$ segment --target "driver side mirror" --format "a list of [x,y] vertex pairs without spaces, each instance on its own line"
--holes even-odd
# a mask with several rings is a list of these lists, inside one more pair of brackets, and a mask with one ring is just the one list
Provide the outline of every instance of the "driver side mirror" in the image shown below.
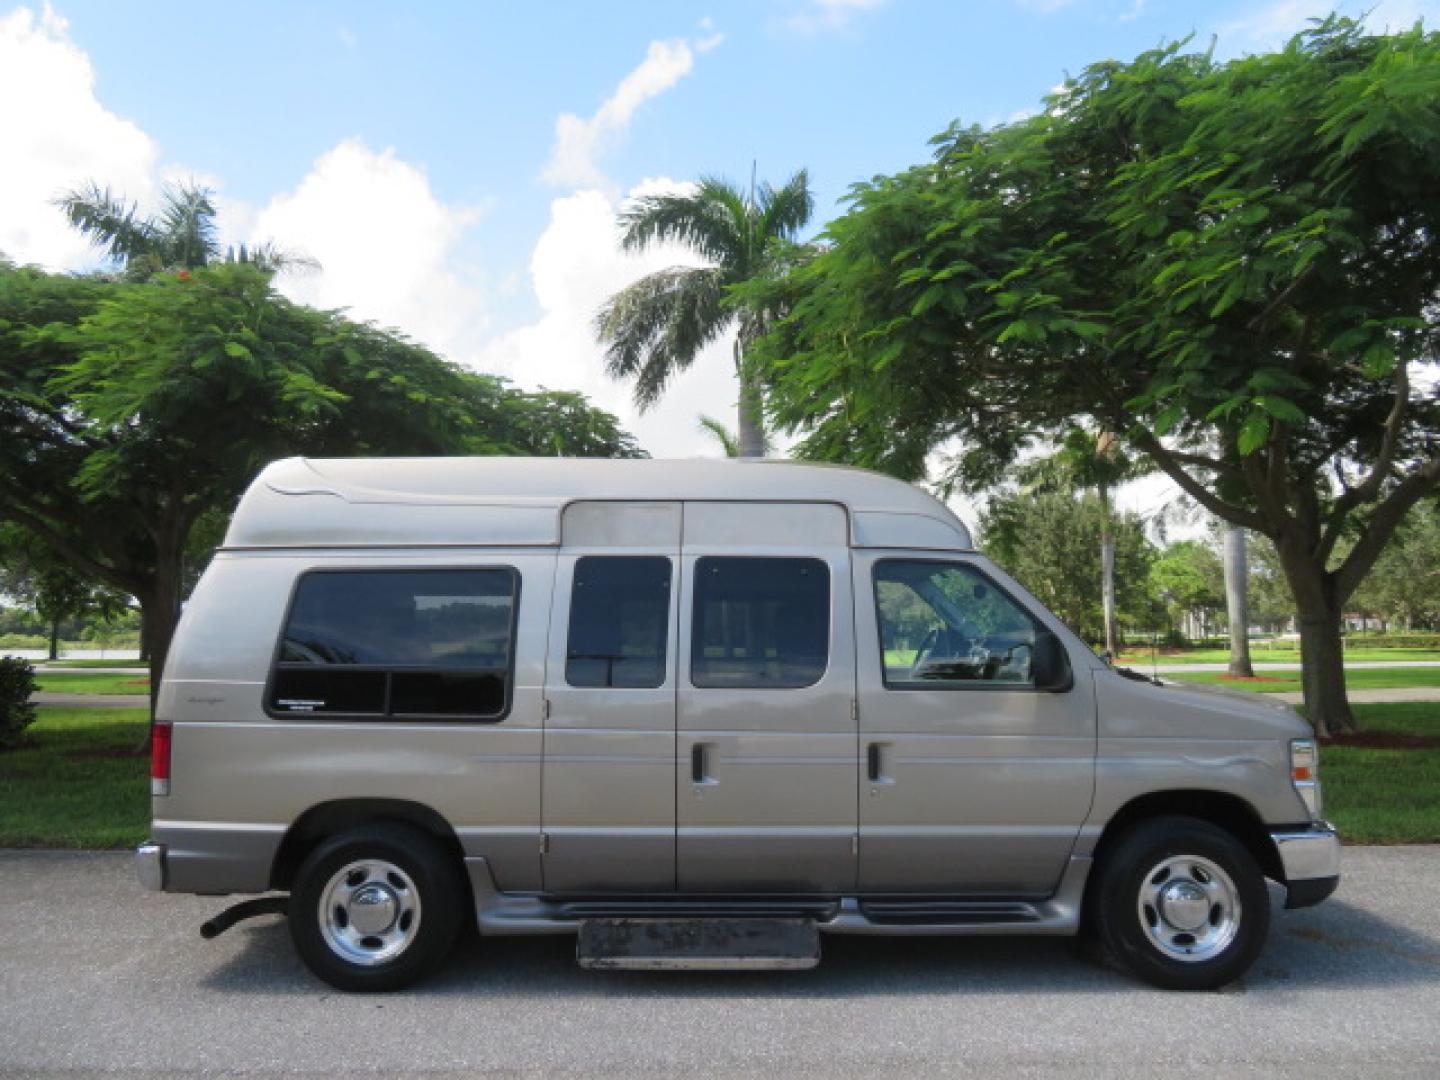
[[1071,672],[1066,652],[1058,637],[1052,632],[1043,628],[1037,630],[1032,652],[1031,675],[1037,689],[1058,691],[1068,689],[1071,683]]

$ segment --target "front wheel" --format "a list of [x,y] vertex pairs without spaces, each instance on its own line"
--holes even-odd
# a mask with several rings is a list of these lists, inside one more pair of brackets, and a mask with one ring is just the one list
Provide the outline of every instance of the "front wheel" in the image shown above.
[[297,873],[287,914],[292,938],[300,957],[317,976],[339,989],[350,991],[387,991],[402,988],[435,967],[449,953],[461,924],[464,890],[454,859],[429,835],[402,825],[380,824],[349,830],[322,843],[305,859]]
[[1180,990],[1212,990],[1243,975],[1258,956],[1269,930],[1270,904],[1264,877],[1251,853],[1228,832],[1198,819],[1166,816],[1135,825],[1104,855],[1089,903],[1100,942],[1109,955],[1133,974],[1161,988]]

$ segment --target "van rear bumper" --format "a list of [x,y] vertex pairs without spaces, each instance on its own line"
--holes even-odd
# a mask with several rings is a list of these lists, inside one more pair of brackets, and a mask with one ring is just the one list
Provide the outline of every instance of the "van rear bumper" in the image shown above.
[[1331,895],[1338,886],[1340,871],[1340,840],[1337,830],[1327,822],[1320,821],[1307,828],[1272,832],[1271,836],[1280,857],[1287,887],[1287,909],[1316,905]]
[[151,891],[164,891],[166,880],[166,849],[163,845],[148,841],[136,848],[135,854],[137,875],[142,886]]
[[284,832],[284,826],[251,824],[158,821],[153,822],[150,840],[136,849],[136,867],[142,886],[157,891],[211,895],[263,893],[270,888],[270,872]]

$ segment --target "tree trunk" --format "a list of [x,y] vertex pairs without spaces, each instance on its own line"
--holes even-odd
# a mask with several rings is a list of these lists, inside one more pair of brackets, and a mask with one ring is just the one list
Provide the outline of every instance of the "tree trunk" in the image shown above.
[[1224,532],[1224,573],[1230,643],[1228,671],[1231,676],[1253,677],[1254,673],[1249,649],[1248,632],[1248,567],[1245,530],[1227,522]]
[[49,641],[48,656],[49,660],[54,661],[59,659],[59,653],[58,649],[60,632],[60,620],[58,616],[51,618],[49,630]]
[[737,376],[740,382],[737,423],[739,457],[764,457],[766,451],[762,401],[760,388],[752,378],[748,377],[744,367],[741,346],[738,337],[734,347],[734,356]]
[[[181,581],[180,565],[178,558],[159,561],[151,589],[137,595],[141,610],[141,635],[149,650],[150,698],[150,712],[153,721],[165,663],[178,617]],[[148,731],[145,740],[136,752],[149,753],[150,738]]]
[[1307,717],[1318,736],[1357,731],[1357,724],[1347,698],[1341,631],[1344,599],[1337,592],[1335,576],[1315,560],[1302,535],[1291,533],[1273,537],[1296,607],[1302,658],[1302,686]]
[[1343,645],[1341,634],[1341,611],[1335,609],[1328,612],[1308,613],[1302,610],[1299,619],[1302,660],[1302,684],[1307,716],[1319,737],[1356,731],[1358,726],[1348,700],[1344,668]]
[[1110,495],[1108,486],[1101,484],[1098,489],[1102,514],[1101,537],[1102,581],[1102,603],[1105,649],[1113,659],[1119,656],[1115,587],[1115,543],[1110,510]]

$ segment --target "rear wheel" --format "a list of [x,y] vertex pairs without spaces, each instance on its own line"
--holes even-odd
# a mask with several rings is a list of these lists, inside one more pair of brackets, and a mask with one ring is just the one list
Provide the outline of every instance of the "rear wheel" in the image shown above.
[[1142,979],[1168,990],[1214,990],[1241,976],[1257,958],[1269,930],[1270,902],[1263,875],[1250,852],[1226,831],[1196,818],[1166,817],[1143,822],[1129,829],[1104,856],[1087,911],[1103,949],[1119,964]]
[[433,837],[407,826],[384,824],[361,827],[338,835],[320,844],[303,862],[296,875],[287,917],[296,949],[311,971],[333,986],[346,991],[386,991],[401,988],[433,969],[450,951],[462,921],[464,889],[458,866]]

